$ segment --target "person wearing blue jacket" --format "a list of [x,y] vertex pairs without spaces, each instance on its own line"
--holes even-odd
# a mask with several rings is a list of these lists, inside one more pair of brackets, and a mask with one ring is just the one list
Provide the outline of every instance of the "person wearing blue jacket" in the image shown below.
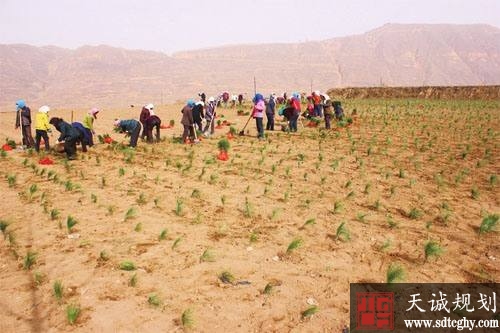
[[114,125],[118,128],[120,132],[126,132],[129,136],[130,134],[130,142],[129,146],[135,148],[137,145],[137,143],[141,129],[142,128],[140,122],[134,119],[124,120],[116,119]]
[[275,106],[276,106],[274,93],[270,95],[269,100],[266,104],[266,115],[267,119],[266,130],[269,130],[274,131],[274,126],[275,120],[274,122],[275,112]]
[[90,145],[90,137],[88,136],[88,132],[81,122],[74,122],[70,125],[74,128],[80,133],[79,138],[76,143],[80,143],[82,147],[82,152],[87,152],[87,146]]
[[58,137],[58,142],[64,142],[64,149],[66,153],[68,160],[76,160],[76,144],[79,139],[80,141],[80,132],[76,129],[70,124],[66,122],[61,118],[54,117],[50,119],[49,123],[55,127],[61,134],[59,138]]

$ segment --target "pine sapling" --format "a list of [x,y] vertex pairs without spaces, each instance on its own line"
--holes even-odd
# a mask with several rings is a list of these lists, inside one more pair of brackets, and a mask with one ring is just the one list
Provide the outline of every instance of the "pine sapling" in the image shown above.
[[4,236],[5,239],[7,236],[7,234],[6,230],[9,224],[7,221],[1,220],[0,221],[0,230]]
[[490,214],[483,218],[483,219],[479,229],[479,233],[480,235],[486,233],[492,232],[496,230],[496,227],[498,223],[499,218],[499,214]]
[[108,261],[110,259],[109,255],[106,250],[102,250],[99,255],[99,259],[102,261]]
[[26,270],[28,270],[32,268],[32,267],[36,262],[37,257],[37,253],[30,251],[28,251],[24,259],[23,268]]
[[319,308],[315,305],[313,305],[301,313],[303,319],[310,317],[315,314],[319,311]]
[[9,187],[14,187],[16,186],[17,176],[15,175],[10,174],[8,175],[7,176],[7,180]]
[[414,207],[415,208],[412,208],[408,214],[408,217],[411,219],[419,219],[423,214],[420,210]]
[[258,241],[259,240],[259,236],[257,232],[253,231],[252,231],[249,237],[249,239],[250,243],[254,243]]
[[342,212],[343,208],[344,208],[344,204],[342,203],[343,202],[338,200],[334,202],[334,206],[332,212],[333,214],[337,214],[341,212]]
[[73,325],[79,317],[81,310],[79,305],[75,305],[71,304],[73,305],[68,305],[66,309],[67,321],[68,319],[69,324]]
[[184,212],[183,213],[184,205],[182,198],[177,198],[176,201],[176,206],[174,211],[177,216],[182,216]]
[[311,226],[316,224],[316,219],[314,218],[313,218],[306,220],[306,221],[301,228],[305,228],[307,226],[311,225]]
[[262,292],[262,293],[267,295],[271,294],[271,293],[273,289],[273,285],[271,283],[267,283]]
[[56,280],[53,285],[53,293],[58,302],[60,302],[62,299],[64,291],[63,285],[61,281],[60,280]]
[[475,200],[479,199],[480,193],[477,187],[474,186],[471,190],[471,198]]
[[67,217],[67,221],[66,222],[67,228],[69,233],[72,233],[72,230],[74,226],[78,223],[76,219],[74,219],[71,215]]
[[168,232],[168,230],[167,229],[163,229],[160,233],[159,237],[158,238],[159,241],[165,240],[167,236]]
[[387,271],[386,278],[386,283],[391,284],[399,281],[403,281],[405,277],[405,272],[402,266],[398,264],[394,263],[392,263],[389,267]]
[[143,205],[147,203],[144,193],[140,193],[140,194],[137,200],[136,201],[138,205]]
[[223,283],[230,284],[234,284],[235,280],[235,278],[231,272],[227,271],[224,271],[220,273],[218,277]]
[[288,246],[286,252],[286,254],[290,254],[295,250],[299,248],[303,245],[303,240],[300,238],[296,238],[292,240],[292,241]]
[[392,240],[389,238],[388,238],[380,245],[379,250],[383,252],[385,252],[389,250],[392,246]]
[[131,261],[124,261],[120,263],[119,268],[122,270],[131,271],[136,270],[136,268],[135,264]]
[[200,262],[214,262],[215,260],[215,256],[211,249],[207,248],[200,257]]
[[344,221],[337,227],[336,232],[336,238],[334,239],[338,240],[345,241],[343,242],[350,240],[350,233],[346,226],[346,222]]
[[189,329],[194,327],[194,320],[193,313],[192,309],[187,308],[181,315],[181,320],[182,326]]
[[424,249],[425,257],[425,261],[432,257],[439,257],[443,253],[443,249],[436,241],[430,240],[429,241],[425,243]]
[[179,238],[176,238],[172,245],[171,249],[174,250],[178,247],[182,239],[182,237],[177,237]]
[[388,215],[387,218],[387,223],[390,229],[393,229],[397,227],[398,225],[399,224],[395,221],[394,220],[392,216],[390,215]]
[[134,207],[130,207],[126,212],[124,218],[124,222],[134,218],[137,216],[137,212],[135,208]]
[[134,287],[137,285],[137,279],[138,281],[137,274],[138,273],[134,273],[130,278],[128,284],[129,286]]

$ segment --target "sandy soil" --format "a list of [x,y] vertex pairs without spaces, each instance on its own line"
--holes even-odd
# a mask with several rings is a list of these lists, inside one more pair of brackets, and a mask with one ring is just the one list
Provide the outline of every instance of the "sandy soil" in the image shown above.
[[[478,228],[486,213],[499,213],[499,186],[491,175],[499,175],[499,151],[500,109],[497,105],[472,110],[450,109],[443,103],[390,104],[354,101],[346,104],[348,114],[355,107],[359,113],[351,127],[326,131],[315,128],[299,128],[299,133],[291,135],[277,131],[268,133],[268,141],[260,142],[255,139],[255,124],[251,121],[249,135],[232,139],[228,162],[216,160],[218,138],[205,139],[198,145],[182,145],[171,140],[181,134],[179,105],[159,107],[157,112],[164,122],[175,118],[175,128],[162,130],[163,142],[153,145],[141,142],[134,153],[101,143],[67,164],[62,155],[50,155],[57,162],[50,166],[38,165],[39,157],[26,151],[10,151],[0,158],[1,221],[9,223],[0,240],[0,332],[174,332],[183,330],[197,332],[339,332],[349,321],[349,282],[385,282],[387,269],[394,262],[405,268],[405,282],[500,282],[500,246],[497,232],[478,235]],[[140,109],[102,111],[96,123],[97,134],[107,133],[120,142],[125,137],[112,132],[112,119],[138,117]],[[13,129],[14,113],[1,113],[1,140],[20,137]],[[444,251],[440,257],[425,260],[424,245],[429,240],[437,241]],[[67,323],[66,308],[72,303],[82,310],[74,326]],[[234,108],[221,112],[240,130],[247,118],[237,116]],[[336,230],[344,221],[351,240],[336,239]],[[23,267],[28,251],[36,252],[36,261],[29,270]],[[57,301],[52,288],[56,280],[63,284],[63,298]],[[190,308],[192,328],[182,327],[181,315]],[[301,313],[315,303],[320,310],[312,317],[302,318]],[[217,277],[226,270],[235,277],[234,283],[224,283]],[[120,270],[120,262],[131,260],[138,268],[133,271]],[[53,110],[50,115],[71,119],[70,111]],[[287,247],[296,238],[303,240],[300,247],[287,253]],[[67,228],[68,215],[78,221],[71,232]],[[158,306],[147,301],[153,293],[159,299]],[[74,119],[82,119],[85,110],[75,110]],[[133,207],[137,215],[127,219],[126,212]],[[419,210],[416,219],[409,218],[411,209]],[[229,127],[217,130],[217,136],[224,136]],[[266,294],[263,290],[268,283],[273,288]],[[131,286],[131,277],[136,277],[136,286]],[[36,183],[37,191],[28,190]]]

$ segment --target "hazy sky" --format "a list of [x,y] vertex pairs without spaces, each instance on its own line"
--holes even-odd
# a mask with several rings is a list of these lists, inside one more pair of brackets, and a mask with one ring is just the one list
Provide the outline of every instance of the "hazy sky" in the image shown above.
[[500,27],[500,0],[248,0],[244,1],[230,0],[20,0],[0,0],[0,43],[26,43],[34,45],[53,45],[71,48],[87,45],[105,44],[133,49],[157,50],[169,53],[177,51],[230,44],[280,42],[299,42],[309,40],[317,40],[362,33],[388,23],[456,23],[460,24],[485,23]]

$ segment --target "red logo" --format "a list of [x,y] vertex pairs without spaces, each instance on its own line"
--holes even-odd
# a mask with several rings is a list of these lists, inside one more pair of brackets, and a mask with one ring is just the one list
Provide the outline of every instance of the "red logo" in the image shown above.
[[357,321],[357,330],[394,330],[394,309],[393,305],[394,297],[394,292],[372,292],[360,293],[356,293],[357,303],[357,311],[356,315]]

